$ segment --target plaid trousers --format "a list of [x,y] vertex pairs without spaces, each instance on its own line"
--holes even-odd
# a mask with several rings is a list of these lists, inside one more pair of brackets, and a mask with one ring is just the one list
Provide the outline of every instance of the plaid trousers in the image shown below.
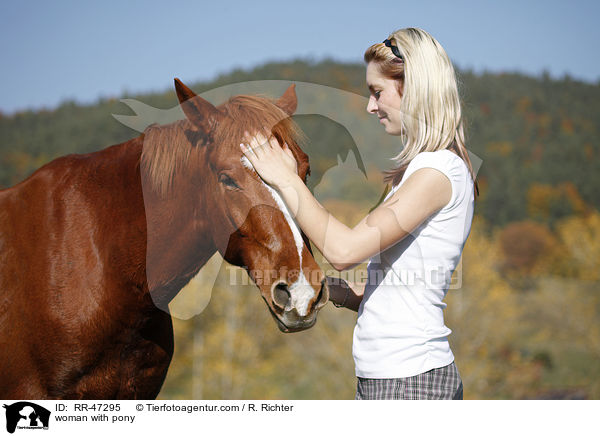
[[355,400],[411,400],[428,399],[432,400],[436,399],[463,400],[463,385],[457,368],[454,362],[442,368],[436,368],[421,374],[415,376],[403,378],[383,379],[358,378]]

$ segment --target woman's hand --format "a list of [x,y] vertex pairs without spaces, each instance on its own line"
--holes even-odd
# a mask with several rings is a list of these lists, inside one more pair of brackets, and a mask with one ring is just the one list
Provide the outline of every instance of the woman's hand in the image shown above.
[[293,177],[297,177],[297,163],[288,145],[284,143],[282,148],[279,144],[276,138],[272,135],[267,139],[263,133],[259,132],[253,137],[246,131],[244,139],[247,144],[240,144],[240,148],[246,157],[252,164],[255,170],[264,181],[275,188],[280,189],[290,184]]
[[364,283],[360,284],[354,283],[350,284],[341,278],[336,277],[326,276],[326,279],[329,291],[329,300],[337,307],[344,307],[357,312],[363,298],[364,288]]

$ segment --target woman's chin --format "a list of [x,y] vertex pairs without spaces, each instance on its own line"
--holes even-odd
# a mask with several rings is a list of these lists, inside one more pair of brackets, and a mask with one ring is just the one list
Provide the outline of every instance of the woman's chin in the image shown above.
[[402,133],[402,129],[400,128],[396,128],[395,126],[391,125],[388,123],[387,122],[384,126],[386,133],[393,136],[400,136]]
[[401,127],[396,126],[396,124],[390,122],[389,118],[385,117],[383,117],[379,119],[379,121],[383,126],[385,131],[390,135],[396,136],[400,136],[402,134],[402,130]]

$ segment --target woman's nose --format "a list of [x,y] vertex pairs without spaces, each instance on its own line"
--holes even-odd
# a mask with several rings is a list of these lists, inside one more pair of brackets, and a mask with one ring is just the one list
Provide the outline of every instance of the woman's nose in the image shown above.
[[367,112],[372,114],[376,112],[378,109],[374,96],[370,96],[369,99],[366,110],[367,110]]

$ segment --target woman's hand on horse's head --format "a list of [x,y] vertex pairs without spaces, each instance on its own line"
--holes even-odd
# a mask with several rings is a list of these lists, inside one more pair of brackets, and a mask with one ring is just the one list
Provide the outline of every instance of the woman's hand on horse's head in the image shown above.
[[287,144],[280,145],[275,137],[271,135],[268,139],[262,132],[258,132],[253,136],[246,132],[244,139],[247,144],[241,143],[240,147],[245,156],[252,164],[254,168],[259,175],[265,182],[274,187],[279,189],[289,185],[293,177],[297,177],[297,162]]

